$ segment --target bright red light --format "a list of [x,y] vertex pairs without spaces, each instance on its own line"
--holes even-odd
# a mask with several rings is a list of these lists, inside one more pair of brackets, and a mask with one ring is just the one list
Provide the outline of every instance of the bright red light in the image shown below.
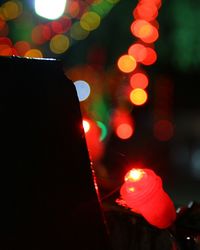
[[119,125],[116,129],[116,133],[119,138],[123,139],[127,139],[131,137],[133,133],[133,127],[129,124],[123,123]]
[[143,45],[138,43],[134,43],[136,44],[133,44],[129,47],[128,52],[128,54],[134,57],[137,62],[139,62],[143,61],[146,57],[146,47]]
[[133,74],[130,79],[130,84],[133,89],[138,88],[145,89],[148,85],[149,80],[148,79],[147,75],[143,73],[138,72],[138,73]]
[[147,53],[146,57],[141,63],[145,65],[151,65],[155,63],[157,59],[157,54],[155,50],[149,47],[146,48],[146,53]]
[[153,2],[146,2],[142,3],[140,2],[135,9],[133,14],[136,20],[137,19],[143,19],[147,21],[151,21],[155,19],[156,19],[156,18],[158,14],[158,10],[156,6]]
[[170,227],[176,219],[176,211],[173,203],[167,193],[163,190],[161,178],[155,174],[153,170],[148,169],[144,168],[145,169],[133,169],[128,172],[125,176],[125,181],[120,190],[120,194],[123,201],[124,200],[127,206],[134,212],[141,214],[150,224],[162,229]]

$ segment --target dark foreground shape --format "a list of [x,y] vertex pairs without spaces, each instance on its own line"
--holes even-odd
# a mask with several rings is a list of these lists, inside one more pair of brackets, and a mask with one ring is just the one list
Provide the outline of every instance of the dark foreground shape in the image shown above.
[[81,114],[78,100],[74,85],[64,74],[62,70],[62,63],[56,60],[30,59],[15,57],[0,57],[0,143],[1,147],[0,154],[0,204],[1,208],[0,219],[0,249],[25,250],[65,250],[69,249],[78,250],[108,250],[106,226],[102,216],[102,212],[94,184],[94,178],[83,132]]

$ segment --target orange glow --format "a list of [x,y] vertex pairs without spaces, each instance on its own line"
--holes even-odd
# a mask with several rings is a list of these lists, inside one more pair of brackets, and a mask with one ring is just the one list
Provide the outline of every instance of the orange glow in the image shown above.
[[149,37],[152,33],[153,26],[148,22],[144,20],[140,19],[136,20],[132,23],[130,28],[133,35],[140,38],[141,39],[148,37]]
[[141,26],[138,31],[137,36],[141,39],[143,39],[150,36],[152,33],[152,26],[150,24],[146,24],[142,26]]
[[24,56],[27,57],[33,58],[31,57],[36,58],[42,58],[43,56],[42,52],[40,50],[36,49],[31,49],[27,51]]
[[133,169],[129,171],[125,176],[125,181],[130,181],[134,182],[138,181],[142,179],[145,173],[142,169]]
[[158,31],[156,27],[150,24],[151,25],[151,29],[147,30],[147,26],[144,27],[144,31],[142,28],[141,30],[141,34],[143,35],[140,35],[140,32],[139,34],[142,41],[146,43],[152,43],[156,41],[158,39],[159,35]]
[[134,89],[133,89],[130,94],[130,98],[131,102],[135,105],[140,106],[146,103],[146,102],[148,98],[147,92],[145,90],[138,88]]
[[70,16],[74,18],[78,16],[80,12],[80,8],[79,3],[78,1],[70,1],[68,6],[67,7],[67,14],[71,15]]
[[16,55],[16,51],[14,50],[13,49],[13,48],[6,44],[0,44],[0,55],[3,56],[9,56]]
[[138,88],[145,89],[148,85],[148,77],[143,73],[136,73],[132,75],[130,79],[130,84],[133,89]]
[[143,61],[146,57],[146,47],[143,45],[138,43],[134,43],[136,44],[131,45],[128,50],[128,54],[134,57],[137,62],[139,62]]
[[155,50],[149,47],[147,48],[146,49],[147,54],[146,57],[141,63],[145,65],[151,65],[155,63],[157,59],[157,54]]
[[133,71],[136,68],[137,64],[135,58],[129,55],[122,55],[118,60],[118,64],[117,62],[118,67],[121,71],[125,73],[129,73]]
[[127,139],[131,137],[133,133],[133,127],[129,124],[123,123],[125,124],[120,124],[116,129],[116,133],[119,138],[122,139]]
[[157,121],[154,125],[154,135],[158,140],[162,141],[166,141],[170,140],[173,136],[174,132],[174,128],[172,123],[168,120],[161,120]]

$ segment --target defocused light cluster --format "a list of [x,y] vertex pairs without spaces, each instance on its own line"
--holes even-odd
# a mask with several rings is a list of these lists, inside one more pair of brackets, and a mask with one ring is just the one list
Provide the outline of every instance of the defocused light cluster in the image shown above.
[[119,0],[104,0],[94,1],[95,0],[88,1],[74,0],[65,1],[61,0],[57,1],[53,1],[45,0],[47,1],[37,0],[35,2],[35,14],[33,8],[31,12],[30,7],[28,2],[23,3],[23,2],[16,0],[11,0],[4,3],[0,6],[0,55],[7,56],[15,55],[29,57],[49,57],[49,53],[53,54],[56,57],[64,53],[76,42],[84,39],[88,37],[90,33],[98,28],[102,20]]
[[122,55],[117,61],[117,65],[120,71],[128,75],[129,83],[129,92],[128,97],[133,106],[141,106],[145,104],[148,100],[148,94],[147,89],[149,82],[149,77],[145,71],[144,67],[149,66],[155,63],[157,59],[157,54],[154,47],[154,44],[157,40],[159,36],[159,25],[156,19],[158,15],[159,8],[161,7],[161,0],[140,0],[136,6],[133,10],[133,22],[131,23],[130,30],[131,34],[135,37],[135,42],[129,46],[127,53]]

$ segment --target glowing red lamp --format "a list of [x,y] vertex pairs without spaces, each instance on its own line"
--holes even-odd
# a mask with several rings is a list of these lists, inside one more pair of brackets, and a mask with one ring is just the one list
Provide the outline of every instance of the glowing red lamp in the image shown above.
[[155,174],[153,170],[147,169],[131,169],[125,176],[125,181],[120,190],[120,194],[122,199],[131,210],[132,211],[142,215],[150,224],[162,229],[167,228],[172,225],[176,218],[176,211],[173,203],[167,193],[163,190],[161,178]]

